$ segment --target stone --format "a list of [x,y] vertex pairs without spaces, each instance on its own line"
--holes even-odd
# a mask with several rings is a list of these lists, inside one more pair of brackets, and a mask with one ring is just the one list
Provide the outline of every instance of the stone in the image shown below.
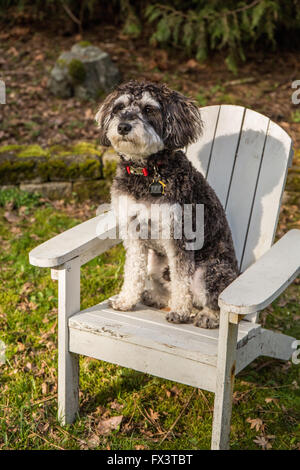
[[60,199],[69,198],[72,194],[72,182],[47,182],[49,183],[33,184],[21,184],[20,187],[21,190],[34,193],[35,192],[40,194],[50,199]]
[[95,180],[103,177],[103,166],[101,158],[103,152],[103,148],[87,142],[80,142],[69,147],[63,146],[53,146],[46,149],[43,149],[36,145],[8,146],[0,147],[0,185],[24,183],[39,183],[51,181]]
[[45,156],[37,157],[34,156],[30,157],[19,157],[10,152],[8,153],[0,153],[0,184],[4,185],[11,184],[15,184],[23,182],[28,182],[39,183],[45,181],[47,178],[46,174],[47,160]]
[[92,98],[96,99],[100,96],[111,91],[120,81],[121,77],[118,69],[111,59],[108,53],[95,46],[84,43],[78,43],[73,46],[70,51],[64,52],[60,55],[54,67],[51,72],[48,84],[51,92],[56,96],[63,98],[68,98],[74,95],[79,98],[84,99]]
[[86,182],[77,181],[73,183],[73,194],[76,194],[79,201],[83,201],[89,199],[96,201],[99,203],[104,202],[110,202],[110,190],[111,182],[107,180],[95,180],[93,181],[84,181]]

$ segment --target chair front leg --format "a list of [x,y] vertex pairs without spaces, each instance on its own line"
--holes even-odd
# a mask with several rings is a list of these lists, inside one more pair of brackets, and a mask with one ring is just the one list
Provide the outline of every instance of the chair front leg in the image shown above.
[[220,321],[218,347],[217,369],[216,378],[216,385],[214,407],[213,425],[211,450],[225,450],[229,448],[230,429],[232,406],[233,389],[234,385],[236,361],[236,354],[238,327],[238,323],[230,323],[230,313],[221,310],[220,315]]
[[80,261],[78,257],[67,262],[58,269],[58,418],[62,425],[68,424],[73,422],[78,411],[79,399],[79,358],[77,354],[69,353],[69,334],[68,321],[69,317],[80,310]]

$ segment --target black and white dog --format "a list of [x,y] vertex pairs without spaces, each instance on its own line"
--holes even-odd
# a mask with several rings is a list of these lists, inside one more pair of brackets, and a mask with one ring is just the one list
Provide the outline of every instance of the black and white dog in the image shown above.
[[[123,285],[120,294],[111,302],[114,309],[123,311],[132,310],[139,301],[158,308],[170,307],[166,317],[168,321],[178,323],[194,322],[196,326],[207,328],[217,328],[219,323],[218,295],[237,277],[238,269],[231,234],[223,208],[215,193],[201,174],[194,168],[181,149],[200,138],[202,133],[202,123],[199,110],[193,101],[164,85],[147,82],[131,81],[120,86],[105,99],[95,118],[99,126],[101,143],[107,146],[112,145],[121,158],[111,190],[112,205],[119,219],[119,225],[124,227],[137,220],[140,233],[153,227],[153,209],[159,206],[183,208],[192,207],[192,226],[197,229],[196,205],[204,206],[204,236],[201,246],[192,249],[188,248],[188,236],[175,237],[173,227],[169,237],[138,236],[129,230],[123,238],[126,254]],[[162,219],[158,232],[161,236],[165,218]],[[172,211],[174,220],[179,218]]]

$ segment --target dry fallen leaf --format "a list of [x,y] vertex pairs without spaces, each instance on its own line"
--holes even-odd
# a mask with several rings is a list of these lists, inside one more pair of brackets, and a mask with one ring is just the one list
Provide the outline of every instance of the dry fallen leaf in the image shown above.
[[175,384],[171,389],[171,393],[176,396],[178,396],[180,394],[180,390]]
[[154,409],[150,408],[149,411],[149,415],[151,419],[151,420],[155,421],[159,419],[159,413],[152,410]]
[[13,213],[14,212],[6,211],[4,214],[4,218],[10,223],[15,223],[19,222],[20,218]]
[[29,29],[28,27],[24,27],[16,26],[12,28],[10,32],[12,35],[19,36],[24,36],[28,34],[29,33]]
[[110,403],[111,410],[112,409],[114,409],[118,411],[124,408],[124,405],[119,403],[115,400],[114,401]]
[[97,430],[99,434],[104,435],[109,434],[112,430],[116,430],[120,425],[123,419],[123,415],[118,415],[120,416],[114,416],[110,418],[106,419],[100,421],[97,427]]
[[196,69],[194,68],[198,67],[199,64],[198,63],[195,59],[191,59],[187,61],[185,65],[187,68],[192,69]]
[[255,428],[256,431],[263,430],[264,430],[265,426],[261,419],[260,418],[256,418],[252,419],[249,416],[246,421],[251,424],[251,429]]
[[265,398],[265,402],[268,403],[272,403],[276,404],[277,407],[279,407],[279,400],[275,398],[271,397],[267,398]]
[[267,450],[272,448],[272,445],[269,440],[271,437],[272,439],[276,436],[256,436],[256,439],[252,441],[254,442],[260,446],[263,450]]
[[21,295],[23,294],[27,294],[27,293],[32,291],[33,287],[34,287],[32,283],[28,282],[26,282],[23,286],[20,293]]
[[98,435],[97,434],[93,434],[87,441],[88,447],[91,448],[95,448],[99,445],[100,441],[100,439]]

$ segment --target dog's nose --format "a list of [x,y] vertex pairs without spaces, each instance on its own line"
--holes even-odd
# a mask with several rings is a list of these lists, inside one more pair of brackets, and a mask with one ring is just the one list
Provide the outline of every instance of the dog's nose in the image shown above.
[[120,122],[118,126],[118,130],[119,134],[124,135],[128,134],[132,128],[132,127],[129,123],[125,122]]

